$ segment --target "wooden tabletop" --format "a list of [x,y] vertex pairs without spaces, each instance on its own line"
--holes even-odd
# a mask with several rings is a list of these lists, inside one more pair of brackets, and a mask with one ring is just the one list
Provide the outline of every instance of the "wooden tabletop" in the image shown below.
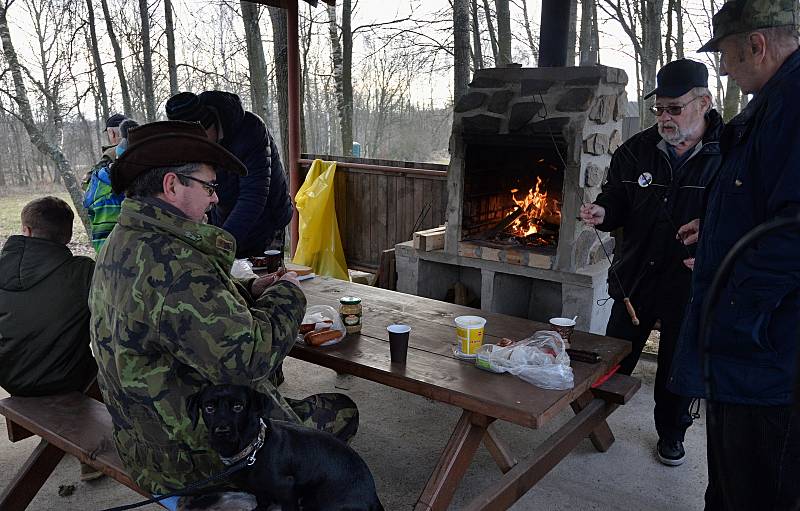
[[[510,374],[495,374],[476,368],[473,362],[455,359],[450,348],[456,341],[453,318],[460,315],[478,315],[487,319],[484,342],[493,343],[503,337],[517,340],[530,336],[536,331],[549,329],[548,325],[526,319],[483,311],[439,301],[324,277],[317,277],[300,283],[310,305],[330,305],[338,310],[340,297],[349,295],[362,297],[363,313],[361,333],[350,335],[338,344],[326,347],[313,347],[297,344],[290,354],[294,357],[420,395],[464,409],[532,428],[540,427],[590,388],[591,384],[617,364],[630,350],[630,342],[582,332],[574,332],[571,339],[572,347],[596,352],[603,358],[601,362],[593,364],[571,361],[575,379],[575,387],[567,392],[541,389]],[[411,326],[408,359],[405,365],[390,363],[387,326],[393,323],[402,323]]]

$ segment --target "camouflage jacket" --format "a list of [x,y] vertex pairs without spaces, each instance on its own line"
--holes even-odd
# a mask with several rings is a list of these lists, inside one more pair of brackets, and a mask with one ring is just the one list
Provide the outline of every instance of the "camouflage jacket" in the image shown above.
[[271,351],[272,342],[294,340],[307,303],[301,290],[289,282],[279,282],[257,297],[249,295],[249,282],[240,282],[229,277],[236,247],[232,235],[214,226],[192,222],[154,204],[130,198],[124,201],[118,223],[98,257],[90,296],[92,348],[99,364],[99,380],[114,426],[114,438],[122,461],[138,485],[154,493],[167,493],[224,469],[217,456],[207,448],[207,433],[202,421],[194,429],[186,413],[185,399],[208,384],[231,383],[249,385],[274,397],[291,420],[293,414],[266,377],[275,364]]

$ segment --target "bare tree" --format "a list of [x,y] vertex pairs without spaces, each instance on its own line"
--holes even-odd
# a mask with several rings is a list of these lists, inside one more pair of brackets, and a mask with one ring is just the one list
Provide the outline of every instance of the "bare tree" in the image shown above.
[[538,46],[534,37],[534,31],[532,30],[528,8],[527,0],[521,0],[522,13],[523,17],[523,24],[525,31],[527,44],[531,52],[533,58],[533,62],[538,62]]
[[269,104],[267,67],[265,58],[259,21],[259,4],[244,0],[240,2],[244,27],[250,78],[250,93],[252,105],[252,111],[263,119],[267,119]]
[[496,63],[496,67],[504,67],[512,62],[511,47],[511,42],[512,36],[511,32],[509,0],[495,0],[497,17],[497,37],[498,51]]
[[577,6],[578,0],[569,0],[570,4],[569,25],[567,37],[567,45],[566,66],[574,66],[576,58],[575,57],[577,34]]
[[287,24],[286,13],[284,9],[275,7],[267,7],[271,19],[273,38],[273,46],[275,65],[275,80],[277,91],[277,98],[280,136],[283,159],[287,162],[288,154],[288,71]]
[[[168,73],[169,77],[170,92],[170,96],[173,96],[179,92],[178,85],[176,57],[174,25],[172,7],[172,0],[164,0],[165,26],[165,33],[167,44]],[[86,0],[90,2],[91,0]]]
[[105,78],[97,40],[95,20],[92,0],[86,0],[87,8],[87,20],[89,28],[90,38],[90,47],[93,59],[94,67],[97,83],[97,88],[99,95],[103,118],[106,119],[110,116],[107,90],[105,83]]
[[353,142],[353,100],[352,67],[353,34],[352,23],[352,6],[350,0],[341,1],[342,9],[342,16],[341,31],[337,30],[337,15],[335,6],[328,6],[329,30],[334,83],[342,146],[342,154],[347,155],[351,154]]
[[498,45],[497,37],[492,19],[492,15],[488,1],[489,0],[483,0],[483,5],[486,23],[490,38],[491,46],[493,57],[493,61],[496,67],[499,58],[498,55],[499,50]]
[[580,66],[590,66],[598,63],[598,46],[594,42],[598,39],[596,19],[596,0],[581,0],[582,15],[581,16],[581,25],[579,41]]
[[114,22],[111,16],[108,5],[108,0],[100,0],[106,23],[107,33],[113,49],[115,57],[115,64],[117,71],[123,102],[123,110],[128,115],[132,115],[132,107],[126,74],[123,63],[122,51],[114,30]]
[[474,69],[482,69],[484,65],[482,50],[481,34],[479,20],[479,14],[477,0],[471,0],[471,19],[472,37],[473,41],[472,45],[473,65]]
[[42,154],[50,158],[56,165],[60,179],[64,184],[85,227],[89,233],[89,222],[84,209],[81,206],[83,195],[79,187],[71,166],[63,152],[59,139],[54,140],[48,138],[35,122],[23,74],[26,70],[20,63],[15,49],[13,45],[7,17],[8,10],[13,4],[15,0],[5,0],[0,5],[0,43],[2,43],[3,54],[12,76],[14,87],[14,94],[12,98],[17,107],[17,113],[12,113],[24,126],[32,143]]
[[150,19],[147,0],[139,0],[139,10],[141,23],[142,63],[144,79],[144,87],[145,113],[147,122],[154,121],[156,117],[155,106],[155,95],[153,81],[152,52],[150,41]]

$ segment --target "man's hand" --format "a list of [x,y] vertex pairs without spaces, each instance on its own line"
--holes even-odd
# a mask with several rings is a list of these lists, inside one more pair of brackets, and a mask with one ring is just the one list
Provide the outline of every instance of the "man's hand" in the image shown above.
[[680,240],[685,245],[691,245],[697,243],[699,237],[700,225],[700,219],[695,219],[680,227],[676,235],[676,239]]
[[586,225],[595,226],[603,223],[606,212],[603,207],[595,204],[585,204],[581,207],[580,214],[580,218]]
[[278,272],[267,274],[256,279],[251,286],[251,293],[254,297],[258,297],[269,287],[280,281],[287,281],[299,287],[299,281],[295,272],[287,272],[284,270],[279,270]]
[[695,258],[688,258],[683,260],[683,264],[688,268],[693,271],[694,268]]

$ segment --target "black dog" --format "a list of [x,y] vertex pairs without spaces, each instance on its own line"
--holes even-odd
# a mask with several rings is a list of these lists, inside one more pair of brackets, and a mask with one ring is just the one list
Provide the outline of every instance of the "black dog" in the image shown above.
[[197,425],[199,410],[209,433],[209,443],[227,465],[255,454],[255,463],[233,474],[232,478],[237,485],[256,496],[259,510],[268,508],[270,504],[279,503],[283,511],[300,509],[311,511],[376,511],[384,510],[377,496],[373,478],[366,464],[352,448],[328,433],[282,421],[266,419],[271,406],[269,398],[245,386],[235,385],[217,385],[208,387],[187,399],[187,409],[193,425]]

